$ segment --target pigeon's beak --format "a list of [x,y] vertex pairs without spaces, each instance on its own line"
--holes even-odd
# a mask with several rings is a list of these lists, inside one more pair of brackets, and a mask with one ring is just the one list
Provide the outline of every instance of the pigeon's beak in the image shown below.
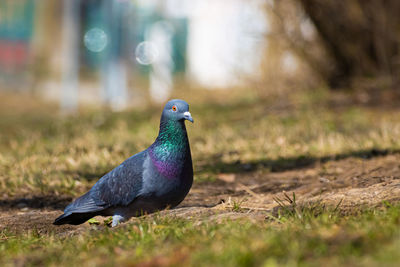
[[192,117],[190,112],[186,111],[188,112],[184,112],[183,116],[184,114],[184,119],[189,121],[193,123],[194,121]]

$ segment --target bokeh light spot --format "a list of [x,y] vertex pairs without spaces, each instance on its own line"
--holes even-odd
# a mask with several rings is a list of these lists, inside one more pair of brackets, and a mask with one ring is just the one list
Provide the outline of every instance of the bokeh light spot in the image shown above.
[[106,33],[101,29],[97,28],[93,28],[91,29],[85,33],[84,38],[84,44],[87,49],[93,52],[100,52],[104,50],[107,45],[108,41],[108,39]]
[[151,42],[145,41],[140,43],[139,43],[135,50],[135,55],[137,62],[143,65],[148,65],[153,63],[157,58],[159,54],[157,47]]

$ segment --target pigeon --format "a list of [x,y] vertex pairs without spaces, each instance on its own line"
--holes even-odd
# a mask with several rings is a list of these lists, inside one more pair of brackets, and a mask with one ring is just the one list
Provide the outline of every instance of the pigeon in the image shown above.
[[55,219],[53,224],[58,225],[67,224],[78,225],[83,223],[95,216],[112,216],[112,228],[132,217],[136,217],[168,208],[176,207],[187,195],[193,183],[193,170],[190,147],[185,124],[185,119],[193,123],[193,119],[189,110],[189,106],[184,100],[174,99],[166,103],[161,116],[159,132],[158,136],[152,145],[145,150],[130,157],[117,167],[106,174],[86,193],[67,206],[64,210],[64,214]]

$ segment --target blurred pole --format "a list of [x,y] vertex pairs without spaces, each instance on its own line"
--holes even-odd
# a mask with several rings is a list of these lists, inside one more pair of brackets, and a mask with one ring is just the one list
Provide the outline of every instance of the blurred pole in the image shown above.
[[146,39],[155,44],[158,50],[158,57],[152,65],[152,68],[150,74],[150,95],[153,102],[160,103],[166,101],[169,97],[172,90],[173,84],[173,75],[174,63],[172,57],[172,47],[173,27],[166,21],[160,21],[153,24],[150,28],[146,34]]
[[104,95],[103,93],[104,102],[108,103],[113,110],[120,110],[125,108],[127,104],[127,73],[125,60],[122,57],[122,52],[123,32],[122,21],[124,13],[127,9],[126,3],[122,1],[107,0],[103,2],[104,4],[107,29],[107,34],[109,37],[109,46],[105,53],[107,53],[103,68],[103,77]]
[[63,57],[62,64],[62,89],[60,102],[62,112],[71,113],[76,112],[78,107],[79,79],[79,27],[79,23],[80,19],[79,14],[80,7],[79,9],[80,0],[64,0],[63,5],[62,34],[63,46],[62,51]]

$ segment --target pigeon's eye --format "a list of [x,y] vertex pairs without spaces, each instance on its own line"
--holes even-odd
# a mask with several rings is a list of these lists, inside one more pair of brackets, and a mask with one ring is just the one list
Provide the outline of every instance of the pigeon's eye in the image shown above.
[[175,105],[172,107],[172,111],[176,112],[177,111],[177,107]]

